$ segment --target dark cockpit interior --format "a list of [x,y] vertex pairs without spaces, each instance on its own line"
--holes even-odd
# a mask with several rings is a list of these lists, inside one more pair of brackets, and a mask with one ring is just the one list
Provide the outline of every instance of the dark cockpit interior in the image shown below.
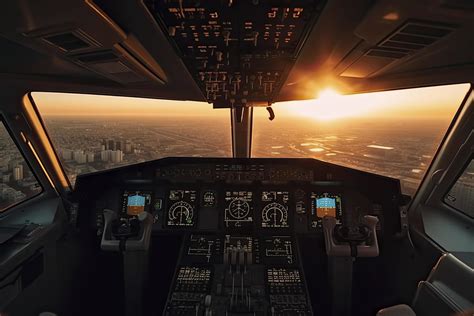
[[470,0],[213,0],[48,0],[44,1],[22,0],[2,4],[0,27],[0,316],[33,315],[136,315],[251,316],[368,315],[389,316],[470,315],[474,312],[474,76],[474,6]]

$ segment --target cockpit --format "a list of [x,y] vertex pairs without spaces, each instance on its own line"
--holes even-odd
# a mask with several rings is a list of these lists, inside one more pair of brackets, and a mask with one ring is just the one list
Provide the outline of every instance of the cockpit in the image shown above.
[[469,315],[474,313],[474,110],[472,36],[474,29],[474,8],[469,1],[444,1],[244,0],[145,0],[135,1],[79,0],[24,1],[5,3],[0,22],[0,85],[0,316],[118,315],[123,316],[249,316],[372,315],[382,316]]

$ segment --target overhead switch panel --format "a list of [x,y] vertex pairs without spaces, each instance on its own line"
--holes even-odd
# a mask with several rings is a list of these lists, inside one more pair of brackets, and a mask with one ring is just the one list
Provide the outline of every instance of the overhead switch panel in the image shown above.
[[215,107],[235,107],[257,102],[271,102],[275,99],[295,60],[308,32],[316,20],[321,8],[321,2],[314,0],[265,0],[210,0],[206,1],[190,0],[147,0],[145,3],[177,49],[188,69],[196,81],[207,101],[213,103]]

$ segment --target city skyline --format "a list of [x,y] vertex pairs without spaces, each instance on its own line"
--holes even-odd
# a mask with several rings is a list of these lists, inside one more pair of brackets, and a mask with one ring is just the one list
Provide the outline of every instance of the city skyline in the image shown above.
[[[313,124],[311,120],[297,119],[281,119],[270,122],[264,117],[255,118],[253,133],[252,157],[295,158],[313,158],[357,169],[400,179],[404,193],[414,194],[449,124],[449,120],[432,120],[428,122],[412,122],[356,120],[335,124]],[[230,122],[218,118],[196,119],[187,117],[161,118],[127,118],[115,119],[45,116],[45,124],[72,183],[78,174],[85,173],[172,156],[211,157],[231,157],[231,141]],[[114,160],[111,155],[119,155]],[[86,158],[92,155],[93,159]]]

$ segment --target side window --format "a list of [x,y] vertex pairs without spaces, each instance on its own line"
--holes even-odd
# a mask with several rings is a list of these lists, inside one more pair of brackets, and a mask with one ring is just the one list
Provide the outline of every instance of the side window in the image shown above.
[[28,199],[38,194],[42,191],[42,188],[16,145],[7,130],[3,122],[0,120],[0,212],[4,211],[12,206]]
[[472,160],[452,187],[448,194],[445,197],[445,203],[461,211],[471,217],[474,217],[474,160]]

